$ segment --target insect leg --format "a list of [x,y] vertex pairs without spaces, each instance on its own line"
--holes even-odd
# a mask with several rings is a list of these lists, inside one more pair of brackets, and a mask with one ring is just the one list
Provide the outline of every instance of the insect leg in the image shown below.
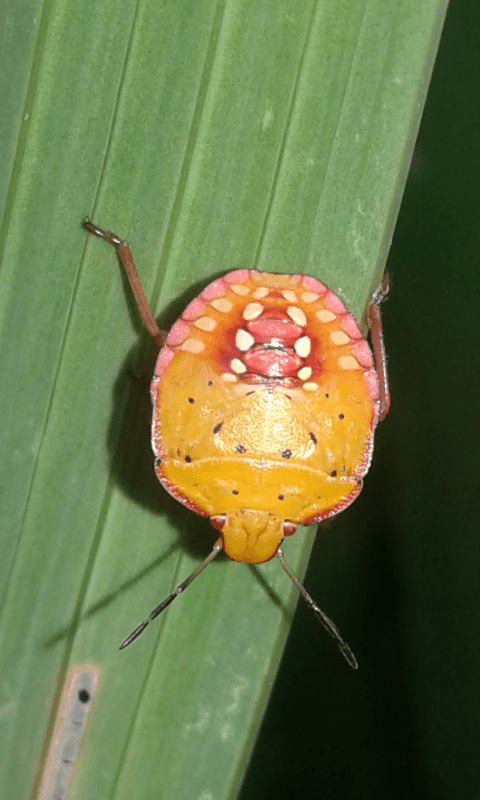
[[86,216],[83,221],[83,227],[89,232],[103,239],[107,242],[115,247],[119,258],[124,268],[143,320],[149,332],[161,348],[165,342],[165,333],[161,331],[154,316],[144,292],[135,264],[133,253],[129,245],[114,233],[106,231],[98,227]]
[[379,380],[380,400],[380,407],[379,420],[383,420],[389,410],[391,401],[389,387],[386,355],[383,334],[382,319],[380,306],[386,297],[391,286],[391,276],[389,272],[385,271],[380,285],[374,294],[368,310],[368,322],[374,354],[375,366]]

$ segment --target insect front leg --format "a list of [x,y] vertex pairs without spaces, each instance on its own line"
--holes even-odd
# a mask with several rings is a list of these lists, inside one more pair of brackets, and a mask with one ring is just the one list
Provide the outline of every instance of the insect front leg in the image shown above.
[[161,349],[166,341],[166,333],[161,331],[154,316],[144,292],[135,264],[133,253],[129,245],[113,232],[109,232],[97,226],[86,216],[83,221],[83,227],[89,232],[103,239],[115,247],[119,258],[124,268],[140,312],[147,329],[157,343]]

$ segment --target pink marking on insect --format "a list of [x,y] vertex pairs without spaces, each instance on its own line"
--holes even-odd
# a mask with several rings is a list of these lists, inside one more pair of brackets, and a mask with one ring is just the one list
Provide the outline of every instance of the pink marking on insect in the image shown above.
[[361,332],[354,318],[349,312],[339,317],[338,322],[341,329],[346,333],[353,339],[362,339],[363,337]]
[[379,396],[379,383],[377,374],[375,370],[371,370],[364,373],[364,379],[371,397],[374,401],[378,400]]
[[321,282],[317,279],[311,276],[303,275],[302,278],[302,283],[306,290],[318,293],[320,295],[324,295],[327,291],[327,287]]
[[295,353],[285,349],[277,350],[266,348],[258,347],[258,349],[253,348],[242,355],[242,357],[248,369],[248,371],[264,377],[274,378],[294,376],[303,362]]
[[206,300],[211,300],[223,296],[226,292],[226,286],[223,280],[221,278],[211,283],[201,292],[200,297]]
[[203,314],[204,310],[208,307],[206,302],[198,297],[189,303],[189,304],[185,309],[182,314],[182,319],[189,321],[197,318]]
[[344,304],[339,297],[330,290],[327,290],[324,299],[325,305],[327,309],[336,314],[345,314],[347,311]]
[[175,354],[174,350],[170,349],[169,347],[165,346],[161,351],[157,359],[155,367],[155,375],[159,376],[163,373]]
[[371,369],[373,366],[373,358],[369,347],[367,342],[362,338],[361,340],[352,345],[352,351],[357,358],[362,367],[366,369]]
[[302,334],[302,329],[298,326],[292,323],[288,319],[268,319],[263,315],[256,319],[247,323],[245,327],[254,337],[257,343],[263,343],[270,342],[275,339],[283,346],[292,346],[295,342]]
[[173,347],[177,346],[183,342],[187,337],[190,331],[190,326],[182,319],[180,319],[175,322],[170,331],[167,337],[166,343],[169,347]]
[[223,276],[223,280],[228,284],[235,283],[243,283],[247,281],[249,274],[249,270],[245,268],[241,268],[227,273]]

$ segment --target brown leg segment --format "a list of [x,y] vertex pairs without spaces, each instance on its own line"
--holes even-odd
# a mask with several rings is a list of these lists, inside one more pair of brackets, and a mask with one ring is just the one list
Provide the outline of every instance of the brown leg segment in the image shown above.
[[386,355],[383,334],[382,319],[380,307],[382,302],[386,298],[391,286],[391,275],[386,271],[383,276],[382,281],[380,285],[372,297],[372,301],[368,309],[368,322],[374,354],[375,366],[379,380],[380,398],[380,407],[379,420],[383,420],[389,410],[391,401],[389,388]]
[[115,234],[104,230],[98,227],[86,216],[83,221],[83,227],[89,232],[103,239],[115,247],[119,258],[124,268],[138,306],[140,312],[148,331],[157,342],[159,347],[163,347],[166,338],[166,334],[160,330],[146,297],[135,265],[133,253],[128,244]]

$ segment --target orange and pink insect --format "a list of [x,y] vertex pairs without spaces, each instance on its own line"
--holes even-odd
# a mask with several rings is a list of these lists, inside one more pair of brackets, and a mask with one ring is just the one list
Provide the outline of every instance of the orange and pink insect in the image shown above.
[[114,246],[124,267],[145,325],[160,347],[151,387],[153,408],[152,437],[156,473],[164,488],[189,509],[207,518],[221,534],[209,556],[120,644],[124,649],[176,598],[222,549],[233,560],[259,564],[275,556],[330,634],[334,637],[349,664],[356,669],[357,660],[331,620],[317,606],[286,563],[281,545],[284,538],[293,534],[298,524],[307,525],[333,516],[350,505],[358,495],[371,460],[375,427],[388,411],[390,405],[380,307],[389,287],[387,274],[372,300],[367,316],[376,361],[355,320],[339,297],[316,278],[299,274],[281,275],[240,268],[213,281],[190,303],[167,335],[160,330],[141,286],[130,247],[115,234],[107,232],[85,219],[85,228]]

